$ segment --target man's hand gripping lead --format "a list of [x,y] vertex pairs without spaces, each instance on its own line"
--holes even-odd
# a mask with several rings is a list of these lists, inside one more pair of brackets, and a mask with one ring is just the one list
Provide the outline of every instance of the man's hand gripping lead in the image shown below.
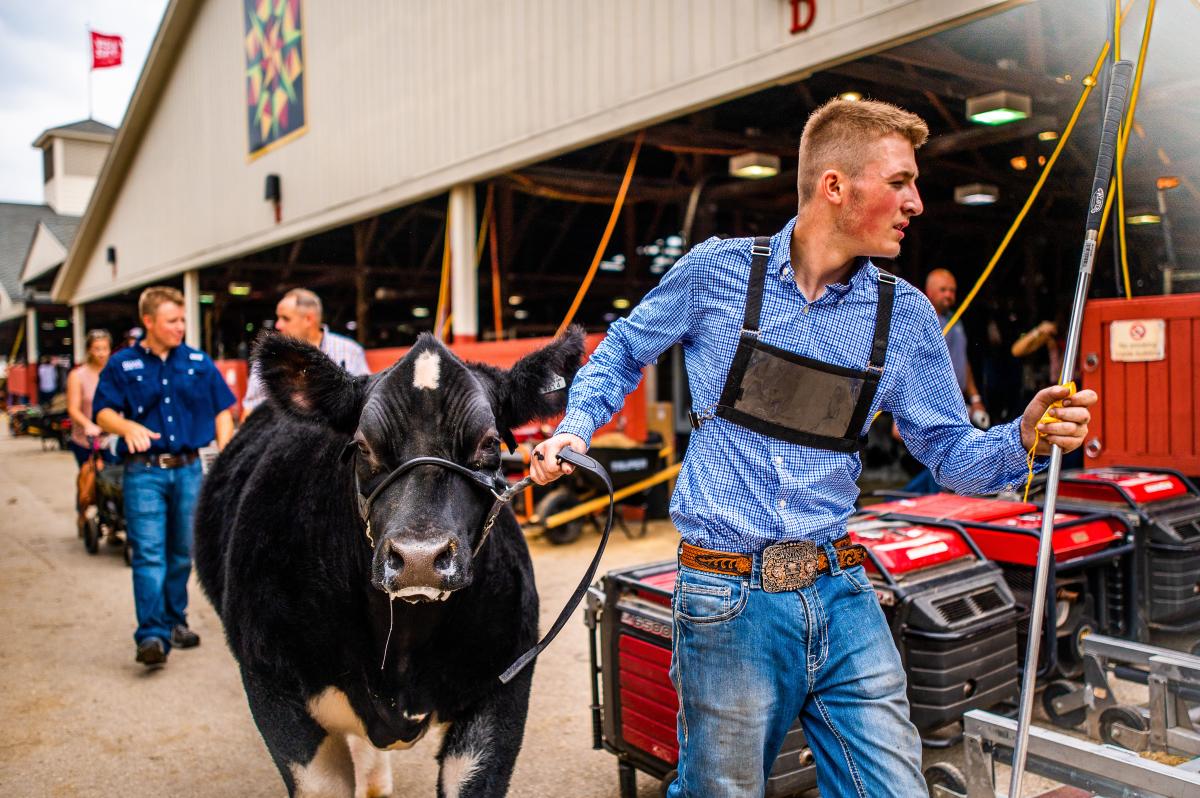
[[558,459],[559,452],[568,447],[580,453],[586,453],[588,447],[581,437],[570,433],[560,433],[538,444],[534,449],[530,464],[530,474],[536,484],[545,485],[556,480],[564,475],[573,473],[574,465]]

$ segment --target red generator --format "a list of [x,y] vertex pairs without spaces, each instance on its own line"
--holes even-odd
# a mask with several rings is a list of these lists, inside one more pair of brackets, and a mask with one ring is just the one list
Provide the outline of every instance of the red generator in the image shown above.
[[[671,599],[676,573],[675,560],[611,571],[589,590],[585,612],[591,650],[593,746],[617,755],[620,798],[637,798],[636,770],[661,780],[661,796],[673,780],[678,757],[676,726],[679,699],[668,674],[671,656],[672,624]],[[788,798],[816,786],[815,765],[798,720],[788,732],[766,784],[765,798]]]
[[1096,507],[1125,514],[1134,527],[1138,553],[1139,602],[1142,619],[1151,630],[1175,633],[1192,633],[1200,630],[1200,492],[1192,481],[1179,472],[1165,469],[1106,468],[1093,470],[1068,472],[1061,476],[1059,491],[1065,505]]
[[[1053,539],[1054,567],[1048,578],[1043,639],[1057,639],[1057,646],[1042,646],[1037,676],[1079,678],[1083,667],[1082,638],[1093,631],[1119,637],[1137,637],[1140,633],[1137,606],[1137,577],[1132,530],[1127,520],[1112,512],[1059,512],[1055,514]],[[1023,655],[1028,629],[1027,614],[1031,601],[1042,519],[1039,506],[1031,503],[943,494],[935,494],[901,499],[869,507],[867,512],[882,519],[960,523],[985,557],[998,564],[1026,619],[1018,621],[1019,649]]]

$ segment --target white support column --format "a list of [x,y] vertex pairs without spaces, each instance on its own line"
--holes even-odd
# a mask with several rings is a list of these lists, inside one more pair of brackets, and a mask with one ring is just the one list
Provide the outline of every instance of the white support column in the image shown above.
[[200,330],[201,314],[198,270],[191,270],[184,273],[185,344],[198,350],[201,346],[201,339]]
[[[38,313],[36,307],[28,307],[26,311],[26,350],[27,362],[32,365],[36,365],[39,357],[38,338],[39,330]],[[36,380],[36,374],[30,378]]]
[[477,226],[475,188],[474,184],[462,184],[451,189],[451,296],[452,328],[455,342],[474,342],[478,334],[478,276],[475,254],[477,245],[476,230]]
[[72,305],[72,331],[73,361],[76,365],[84,363],[86,357],[86,340],[87,332],[86,328],[85,309],[82,304]]

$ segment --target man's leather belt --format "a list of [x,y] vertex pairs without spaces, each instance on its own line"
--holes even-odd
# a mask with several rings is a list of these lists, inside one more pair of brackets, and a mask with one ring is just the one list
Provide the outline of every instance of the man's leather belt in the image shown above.
[[127,462],[136,462],[164,469],[172,469],[188,465],[197,459],[197,451],[188,451],[176,454],[170,453],[149,454],[135,453],[127,456]]
[[[772,545],[763,550],[761,576],[763,589],[768,592],[780,592],[800,589],[810,586],[819,575],[830,572],[830,565],[825,550],[811,541],[802,540]],[[726,575],[749,576],[754,561],[751,555],[704,549],[684,542],[681,550],[680,563],[689,568]],[[865,548],[851,542],[848,535],[832,542],[839,564],[844,569],[860,565],[868,558]]]

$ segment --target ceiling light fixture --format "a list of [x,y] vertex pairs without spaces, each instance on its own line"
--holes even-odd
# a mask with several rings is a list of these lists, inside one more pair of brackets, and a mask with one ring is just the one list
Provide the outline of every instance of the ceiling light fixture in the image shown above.
[[423,306],[416,306],[412,308],[412,315],[416,318],[427,318],[430,314],[430,308]]
[[1019,155],[1010,159],[1010,165],[1014,170],[1021,171],[1025,170],[1028,166],[1028,161],[1025,155]]
[[1032,109],[1031,99],[1028,95],[1004,90],[968,98],[966,102],[966,115],[969,120],[975,123],[995,126],[1009,123],[1030,117]]
[[954,191],[954,200],[958,204],[973,206],[994,204],[998,199],[998,189],[995,185],[975,183],[956,187]]
[[631,301],[626,298],[617,298],[612,301],[613,307],[619,310],[623,310],[629,308],[631,305]]
[[509,296],[508,301],[509,306],[518,306],[522,304],[524,300],[524,296],[514,294]]
[[1059,132],[1052,130],[1038,132],[1038,139],[1043,142],[1056,141],[1059,137]]
[[230,282],[228,285],[228,293],[234,296],[248,296],[251,292],[251,285],[247,282]]
[[780,172],[780,157],[771,154],[752,151],[730,157],[729,174],[735,177],[751,179],[759,179],[773,177]]
[[860,92],[854,91],[847,91],[839,94],[839,99],[844,101],[855,102],[862,100],[863,96]]

